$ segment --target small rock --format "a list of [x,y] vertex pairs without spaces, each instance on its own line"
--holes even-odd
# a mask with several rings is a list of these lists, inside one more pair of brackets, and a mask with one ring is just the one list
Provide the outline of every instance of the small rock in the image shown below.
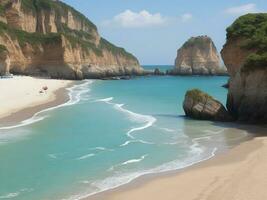
[[228,112],[223,105],[212,97],[205,93],[197,89],[187,91],[183,105],[183,108],[185,112],[186,116],[190,117],[194,119],[202,120],[223,121],[232,121],[232,117],[230,116]]
[[160,71],[159,67],[158,69],[157,67],[154,71],[154,75],[158,76],[162,76],[166,74],[165,73]]

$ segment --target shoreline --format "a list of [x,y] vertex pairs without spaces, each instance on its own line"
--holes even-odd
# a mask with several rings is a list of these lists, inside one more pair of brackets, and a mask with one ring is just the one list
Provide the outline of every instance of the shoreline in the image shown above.
[[[159,173],[155,173],[143,175],[135,179],[130,182],[115,188],[104,191],[81,199],[88,200],[122,200],[149,199],[160,200],[164,199],[169,200],[176,200],[180,198],[184,200],[202,200],[200,193],[201,194],[206,192],[198,188],[207,182],[211,183],[215,179],[221,176],[224,180],[224,167],[230,167],[229,173],[236,171],[230,168],[239,167],[240,164],[243,168],[243,164],[255,158],[254,154],[261,154],[264,158],[265,152],[267,153],[267,136],[263,136],[266,131],[265,127],[252,127],[250,135],[247,139],[236,146],[227,150],[226,152],[220,152],[213,156],[205,160],[200,161],[190,166],[183,168]],[[222,196],[214,196],[214,194],[208,192],[207,196],[212,196],[211,200],[221,200]],[[259,200],[267,198],[267,194],[263,197],[264,190],[262,190]],[[209,171],[216,171],[211,176]],[[229,196],[228,199],[234,199],[233,196]],[[231,177],[228,176],[229,182],[231,182]],[[252,198],[241,198],[243,199],[249,200]],[[205,200],[209,199],[208,197],[202,199]],[[229,191],[223,191],[223,193],[228,192],[229,194]],[[267,156],[266,158],[266,166],[267,164]],[[265,177],[267,181],[267,173]],[[193,191],[190,193],[185,191]],[[207,176],[204,175],[207,171]],[[169,185],[173,186],[170,189]],[[248,197],[251,194],[247,194]],[[181,191],[177,190],[180,188]],[[237,198],[238,200],[242,199]],[[256,198],[252,200],[258,199]]]
[[[69,99],[68,93],[67,89],[74,85],[75,83],[71,81],[68,81],[63,84],[52,90],[50,94],[43,99],[44,100],[37,102],[39,101],[28,102],[28,104],[26,105],[20,106],[20,108],[16,108],[15,112],[12,112],[11,114],[3,116],[0,116],[0,127],[13,126],[25,120],[29,119],[35,115],[33,114],[35,114],[43,110],[53,107],[66,103]],[[45,79],[33,78],[36,80],[47,80]],[[52,80],[55,81],[63,81],[61,80]],[[31,102],[33,106],[29,106]],[[46,79],[49,80],[51,79]]]

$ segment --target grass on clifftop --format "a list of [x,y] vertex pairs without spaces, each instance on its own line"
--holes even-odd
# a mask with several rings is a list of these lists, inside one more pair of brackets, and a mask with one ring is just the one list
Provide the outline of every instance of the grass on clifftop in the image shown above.
[[[190,38],[187,42],[184,43],[182,47],[185,48],[190,48],[195,46],[203,49],[207,46],[206,45],[208,42],[212,42],[210,38],[206,36],[197,36],[199,37],[194,37]],[[215,45],[214,46],[215,48]]]
[[242,48],[255,51],[256,52],[248,56],[243,67],[242,71],[249,71],[253,70],[257,68],[267,68],[267,58],[266,54],[267,50],[267,13],[261,13],[257,14],[248,14],[241,17],[236,20],[227,30],[227,40],[234,38],[240,38],[244,39],[242,46]]
[[34,13],[36,13],[40,11],[40,10],[44,10],[49,11],[54,10],[57,16],[67,16],[68,12],[71,12],[75,18],[79,19],[81,21],[91,29],[96,30],[98,30],[97,29],[96,25],[92,23],[89,19],[72,7],[60,1],[46,0],[21,0],[22,4],[22,9],[23,7],[24,11],[30,11]]
[[186,96],[186,97],[191,98],[192,98],[194,102],[202,102],[207,100],[208,99],[213,99],[213,97],[212,97],[206,93],[198,89],[194,89],[187,91]]
[[[13,39],[17,39],[22,48],[27,42],[32,45],[47,44],[52,44],[61,42],[61,35],[65,36],[70,43],[72,47],[81,47],[84,51],[88,52],[92,51],[98,56],[103,56],[103,50],[109,51],[116,56],[124,56],[128,59],[136,59],[133,55],[127,52],[122,48],[117,47],[101,37],[98,47],[95,43],[97,39],[98,39],[96,35],[97,29],[95,25],[82,14],[75,10],[75,9],[60,1],[46,0],[21,0],[22,9],[26,12],[30,12],[38,18],[38,16],[41,12],[40,11],[54,11],[57,19],[68,16],[69,12],[71,12],[74,18],[74,20],[78,20],[82,27],[83,26],[83,30],[77,30],[69,28],[67,25],[59,20],[57,24],[58,33],[50,33],[46,34],[40,33],[31,33],[13,28],[5,23],[0,22],[0,34],[7,32]],[[10,0],[4,5],[0,3],[0,15],[2,10],[8,9],[12,5]]]
[[111,52],[115,55],[119,55],[124,56],[128,58],[136,60],[134,59],[136,59],[133,55],[129,53],[123,48],[118,47],[109,42],[103,38],[101,38],[99,48],[101,49],[105,49]]

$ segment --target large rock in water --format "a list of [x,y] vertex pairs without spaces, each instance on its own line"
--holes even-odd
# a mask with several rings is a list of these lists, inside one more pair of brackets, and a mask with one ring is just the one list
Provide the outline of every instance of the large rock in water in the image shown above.
[[266,54],[267,46],[267,34],[266,30],[267,24],[267,14],[249,14],[241,17],[234,22],[227,30],[227,41],[223,48],[221,54],[227,68],[230,76],[229,89],[227,103],[227,107],[229,111],[237,120],[254,123],[267,123],[267,52]]
[[175,61],[175,69],[172,70],[171,74],[188,75],[222,75],[226,74],[226,70],[224,67],[220,67],[220,60],[219,55],[215,46],[211,38],[207,36],[200,36],[196,37],[191,37],[177,52],[177,57]]
[[186,115],[194,119],[202,120],[223,121],[231,121],[232,119],[223,105],[218,101],[213,98],[207,94],[197,89],[193,89],[195,90],[188,91],[185,96],[185,99],[183,105],[184,110]]
[[112,44],[100,36],[96,26],[82,14],[73,8],[60,1],[50,0],[0,0],[0,45],[5,47],[9,51],[8,55],[10,58],[10,72],[17,74],[44,76],[49,76],[53,78],[75,79],[92,78],[99,78],[112,76],[129,75],[139,75],[143,73],[143,70],[140,66],[137,58],[123,49]]

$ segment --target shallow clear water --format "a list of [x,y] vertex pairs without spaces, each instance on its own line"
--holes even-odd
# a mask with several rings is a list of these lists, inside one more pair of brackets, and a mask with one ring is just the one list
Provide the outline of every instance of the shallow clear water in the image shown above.
[[67,103],[54,109],[49,109],[39,113],[31,119],[24,122],[16,127],[11,127],[0,128],[0,199],[34,200],[39,199],[47,200],[62,199],[77,199],[124,184],[143,174],[154,173],[183,168],[211,157],[219,150],[227,149],[242,140],[247,134],[242,131],[233,131],[233,129],[222,124],[216,124],[211,122],[195,121],[183,117],[182,103],[187,89],[198,88],[208,92],[221,101],[225,103],[227,91],[220,86],[227,82],[227,77],[165,77],[146,77],[123,81],[87,81],[70,89],[71,100]]

